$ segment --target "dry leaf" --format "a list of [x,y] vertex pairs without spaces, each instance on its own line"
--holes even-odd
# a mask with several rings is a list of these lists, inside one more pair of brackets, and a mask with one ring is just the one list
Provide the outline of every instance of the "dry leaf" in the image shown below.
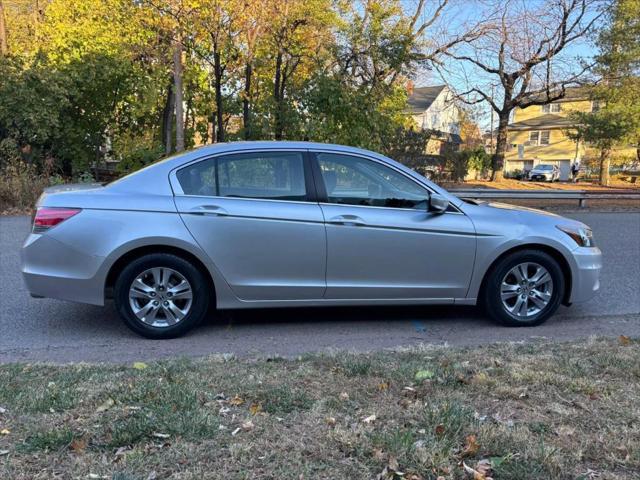
[[241,428],[245,431],[249,431],[253,429],[254,427],[254,425],[252,421],[250,420],[247,421],[242,423]]
[[133,364],[133,368],[138,370],[142,370],[147,368],[148,367],[146,363],[142,362],[134,362]]
[[84,439],[80,438],[78,439],[73,439],[69,447],[70,449],[76,453],[83,453],[87,445],[87,441]]
[[463,462],[462,461],[462,465],[463,467],[465,472],[473,478],[473,480],[494,480],[490,477],[488,477],[484,474],[470,467]]
[[349,396],[347,392],[341,392],[339,396],[340,400],[341,400],[345,401],[349,399]]
[[463,457],[473,456],[477,453],[480,447],[478,443],[475,435],[468,435],[466,438],[466,444],[464,449],[462,453]]
[[336,424],[336,419],[333,417],[329,417],[325,420],[328,425],[333,426]]
[[255,415],[263,410],[261,404],[257,403],[254,403],[250,405],[249,410],[252,415]]
[[621,345],[626,346],[630,344],[631,342],[631,341],[630,337],[624,335],[620,335],[618,339],[620,344]]
[[234,398],[229,401],[230,404],[234,406],[238,406],[243,404],[244,402],[244,398],[243,400],[240,396],[236,395]]
[[445,429],[444,425],[440,424],[438,425],[437,425],[435,429],[435,433],[437,436],[441,436],[445,433]]
[[389,386],[389,382],[382,382],[377,385],[377,389],[381,391],[388,390]]
[[369,424],[375,421],[376,419],[376,415],[374,414],[367,417],[363,418],[362,422]]
[[381,461],[386,459],[386,455],[382,449],[376,448],[374,449],[373,450],[373,457],[378,460]]
[[108,398],[105,402],[98,407],[97,407],[96,411],[97,413],[101,413],[106,411],[112,407],[115,403],[113,399],[112,398]]

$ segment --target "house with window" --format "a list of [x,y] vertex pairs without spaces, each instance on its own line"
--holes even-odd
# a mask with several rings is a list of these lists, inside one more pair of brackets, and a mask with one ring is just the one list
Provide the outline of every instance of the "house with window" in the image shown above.
[[[597,158],[598,152],[581,142],[576,142],[570,139],[567,133],[575,125],[569,115],[573,112],[588,112],[597,111],[600,107],[599,102],[590,100],[587,91],[582,88],[568,88],[564,98],[545,105],[535,105],[522,109],[515,109],[511,123],[508,127],[508,148],[505,158],[505,172],[528,171],[538,164],[551,164],[560,167],[560,180],[566,180],[570,178],[570,168],[572,163],[577,160],[582,164],[591,158]],[[632,150],[622,149],[619,153],[633,155]]]
[[430,155],[442,155],[446,149],[457,150],[462,142],[460,135],[460,124],[461,116],[459,108],[454,100],[454,95],[446,85],[441,85],[421,87],[414,87],[411,82],[407,85],[408,101],[408,113],[411,117],[416,127],[425,130],[430,130],[434,132],[434,136],[428,143],[426,153]]

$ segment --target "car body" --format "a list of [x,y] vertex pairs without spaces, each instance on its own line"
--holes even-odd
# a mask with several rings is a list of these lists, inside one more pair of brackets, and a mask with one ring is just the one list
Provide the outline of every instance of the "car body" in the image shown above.
[[[107,185],[73,185],[48,188],[39,199],[33,228],[22,248],[22,273],[31,295],[102,305],[112,296],[129,326],[143,335],[159,338],[181,335],[188,327],[168,329],[194,313],[188,309],[197,306],[200,317],[209,303],[220,309],[304,306],[432,304],[464,305],[489,304],[489,314],[506,323],[522,325],[541,323],[561,302],[567,304],[590,299],[599,287],[600,251],[594,246],[587,225],[549,213],[509,205],[464,201],[404,166],[377,153],[350,147],[302,142],[237,142],[203,147],[161,161]],[[514,318],[508,301],[501,310],[484,294],[493,288],[486,285],[503,269],[503,288],[513,289],[514,259],[522,256],[532,278],[541,265],[556,280],[540,294],[554,301],[528,318]],[[144,315],[160,302],[176,307],[166,295],[177,294],[181,284],[191,288],[173,314],[167,310],[150,328]],[[527,298],[517,307],[525,313],[536,311]]]
[[529,172],[528,177],[531,180],[535,180],[552,182],[556,181],[560,179],[560,172],[559,168],[555,165],[551,164],[538,164]]

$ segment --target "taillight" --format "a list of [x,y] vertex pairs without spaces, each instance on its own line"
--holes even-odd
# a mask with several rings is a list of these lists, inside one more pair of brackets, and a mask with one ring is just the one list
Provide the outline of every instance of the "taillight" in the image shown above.
[[42,233],[79,213],[81,209],[74,208],[52,207],[39,207],[36,211],[33,221],[33,233]]

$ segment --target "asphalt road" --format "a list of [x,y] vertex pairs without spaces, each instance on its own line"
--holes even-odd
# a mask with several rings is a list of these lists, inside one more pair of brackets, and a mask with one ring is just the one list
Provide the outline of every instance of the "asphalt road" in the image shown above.
[[530,341],[542,338],[566,340],[598,335],[615,336],[621,335],[640,336],[640,212],[624,213],[576,213],[566,214],[592,226],[596,240],[605,255],[600,293],[591,301],[568,308],[562,307],[558,314],[540,327],[524,329],[499,327],[487,320],[473,307],[353,308],[260,310],[225,313],[221,318],[213,319],[183,338],[163,341],[144,340],[132,333],[120,323],[112,303],[99,307],[46,299],[32,299],[24,287],[19,270],[19,249],[30,227],[29,217],[0,217],[0,361],[101,362],[126,362],[174,356],[195,356],[230,353],[245,357],[293,356],[308,352],[340,349],[362,351],[425,344],[469,345],[503,341]]

